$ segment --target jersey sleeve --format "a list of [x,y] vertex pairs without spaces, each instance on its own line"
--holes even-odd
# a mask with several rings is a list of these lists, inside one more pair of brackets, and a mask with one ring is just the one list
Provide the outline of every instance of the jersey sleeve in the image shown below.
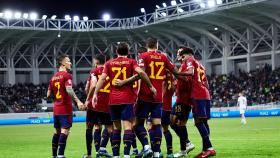
[[186,69],[189,70],[190,68],[194,68],[195,66],[193,60],[190,59],[186,61]]
[[65,87],[70,86],[72,87],[73,83],[72,85],[72,75],[68,74],[65,76]]
[[104,73],[108,75],[109,75],[109,73],[110,67],[109,62],[106,62],[102,73]]
[[139,67],[139,66],[136,61],[136,60],[133,59],[132,62],[132,66],[134,71],[137,67]]
[[96,83],[97,79],[96,70],[94,70],[90,72],[90,81],[95,81]]
[[176,65],[172,64],[170,60],[164,55],[163,55],[165,59],[166,68],[171,72],[173,72],[173,70],[175,66]]
[[141,53],[143,54],[140,54],[138,62],[138,65],[142,68],[146,67],[145,66],[145,62],[144,60],[145,58],[145,54]]

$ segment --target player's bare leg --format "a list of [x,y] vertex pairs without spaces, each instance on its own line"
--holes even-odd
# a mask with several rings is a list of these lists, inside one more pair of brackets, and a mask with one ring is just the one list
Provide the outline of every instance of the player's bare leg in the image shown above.
[[241,116],[241,124],[245,125],[247,122],[246,121],[245,114],[240,114]]
[[66,146],[67,139],[70,132],[70,128],[62,128],[61,131],[58,143],[58,154],[57,158],[65,158],[64,153]]

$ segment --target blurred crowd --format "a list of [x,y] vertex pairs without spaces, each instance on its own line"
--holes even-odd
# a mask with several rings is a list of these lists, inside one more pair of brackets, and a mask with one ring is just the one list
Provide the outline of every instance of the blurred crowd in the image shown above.
[[[240,71],[237,75],[232,74],[226,75],[213,75],[208,77],[212,99],[212,105],[216,107],[235,106],[238,95],[239,92],[243,92],[247,98],[249,107],[258,104],[263,104],[273,102],[280,101],[280,82],[279,78],[280,74],[280,68],[276,70],[272,71],[270,66],[267,65],[262,68],[256,70],[249,73]],[[51,104],[51,100],[46,100],[47,88],[48,84],[32,85],[34,84],[17,84],[12,86],[8,86],[0,85],[0,99],[6,103],[5,106],[0,100],[0,112],[9,112],[8,107],[12,109],[13,111],[18,113],[27,112],[38,112],[42,110],[41,107],[36,106],[44,100]],[[80,83],[74,87],[74,89],[77,95],[81,100],[81,101],[85,101],[86,96],[84,91],[85,87],[85,83]]]

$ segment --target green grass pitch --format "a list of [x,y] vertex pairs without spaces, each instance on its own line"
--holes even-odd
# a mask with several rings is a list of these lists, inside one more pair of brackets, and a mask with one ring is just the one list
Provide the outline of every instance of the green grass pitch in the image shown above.
[[[240,118],[226,119],[214,119],[210,120],[211,134],[211,139],[214,146],[217,151],[217,157],[224,158],[234,157],[235,158],[257,158],[274,157],[272,158],[280,157],[280,117],[262,117],[258,118],[247,118],[247,125],[244,126],[240,124]],[[51,123],[47,125],[28,125],[6,126],[0,126],[0,158],[12,158],[16,157],[23,158],[51,158],[51,139],[53,131]],[[84,153],[86,153],[85,140],[85,123],[74,123],[68,141],[66,151],[66,156],[69,158],[81,158]],[[197,130],[194,126],[191,119],[188,123],[189,139],[196,145],[196,149],[189,154],[189,157],[192,157],[199,153],[201,149],[201,140]],[[173,133],[173,139],[174,153],[179,151],[179,138]],[[162,150],[164,154],[166,151],[165,144],[165,140],[163,137]],[[110,145],[106,148],[111,152]]]

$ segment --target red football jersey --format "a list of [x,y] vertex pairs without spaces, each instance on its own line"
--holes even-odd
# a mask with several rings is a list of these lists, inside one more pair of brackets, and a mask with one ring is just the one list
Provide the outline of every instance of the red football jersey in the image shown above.
[[73,110],[72,105],[72,100],[71,96],[69,96],[66,90],[66,86],[72,86],[72,77],[69,73],[64,71],[60,71],[60,72],[55,73],[51,80],[50,81],[49,85],[49,89],[54,95],[54,111],[53,109],[54,115],[72,115]]
[[165,94],[163,94],[163,102],[162,106],[163,110],[167,111],[171,111],[172,109],[172,99],[174,92],[173,87],[172,89],[172,84],[174,84],[174,79],[172,73],[168,72],[167,71],[167,75],[165,81],[166,83],[167,81],[167,89],[165,90]]
[[[139,87],[139,82],[137,81],[135,81],[133,85],[134,92],[135,102],[137,100]],[[137,72],[133,73],[136,74],[136,73]]]
[[157,52],[148,52],[140,54],[139,59],[139,66],[143,67],[144,68],[154,87],[156,88],[157,92],[157,96],[154,98],[150,89],[144,82],[141,82],[140,91],[138,96],[140,100],[148,102],[162,103],[162,85],[166,75],[166,69],[167,69],[171,72],[172,72],[175,66],[173,65],[165,55]]
[[[178,78],[177,81],[176,90],[176,94],[177,98],[176,99],[176,103],[181,103],[186,105],[190,105],[191,101],[191,90],[192,86],[191,81],[191,76],[186,76],[186,79],[190,80],[187,82],[182,80]],[[182,63],[180,69],[179,67],[179,72],[185,72],[187,69],[187,67],[185,63]]]
[[[110,86],[109,77],[107,77],[105,82],[102,87],[99,91],[97,95],[98,101],[97,99],[97,103],[94,109],[92,106],[92,98],[90,98],[90,103],[88,104],[88,108],[93,110],[95,111],[109,113],[109,108],[108,103],[109,105],[109,100]],[[98,68],[93,68],[90,73],[90,79],[94,79],[94,78],[98,81],[104,69],[104,67],[96,67]]]
[[137,62],[133,59],[132,59],[125,57],[118,57],[116,58],[111,60],[106,63],[105,66],[103,73],[107,74],[110,79],[111,87],[110,85],[109,105],[133,104],[135,103],[135,92],[133,88],[133,82],[132,84],[128,84],[121,87],[119,87],[115,86],[115,79],[119,79],[124,80],[133,76],[134,72],[134,70],[138,67]]
[[187,69],[187,70],[190,68],[194,68],[194,74],[192,78],[192,90],[191,97],[192,99],[205,100],[210,100],[210,96],[209,91],[206,86],[207,80],[206,74],[206,70],[197,60],[192,57],[186,61]]

